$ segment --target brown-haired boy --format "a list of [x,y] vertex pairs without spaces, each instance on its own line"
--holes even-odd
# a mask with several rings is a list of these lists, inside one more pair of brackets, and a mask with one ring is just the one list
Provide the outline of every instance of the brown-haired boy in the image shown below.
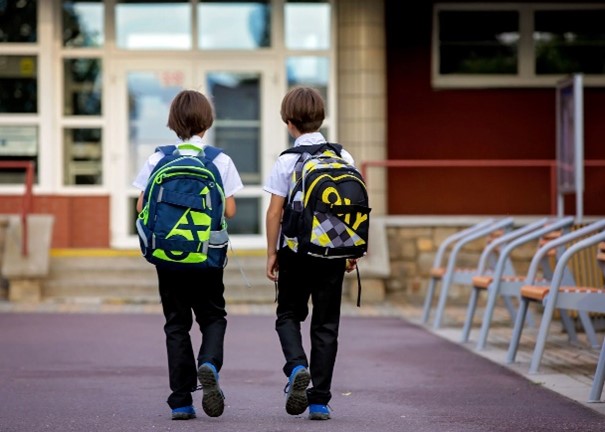
[[[166,337],[170,387],[172,391],[167,401],[172,411],[172,420],[190,419],[196,416],[191,393],[196,390],[198,379],[203,389],[202,407],[207,416],[219,417],[224,411],[224,397],[218,383],[219,375],[223,362],[223,348],[227,322],[226,317],[222,268],[175,270],[156,266],[161,302],[165,320],[164,330]],[[212,105],[202,93],[191,90],[184,90],[179,93],[171,103],[167,126],[176,133],[181,142],[177,146],[181,155],[195,155],[208,146],[201,141],[205,133],[212,125],[214,118]],[[226,199],[224,214],[228,219],[236,214],[235,193],[244,187],[231,157],[221,152],[213,160],[220,174]],[[151,172],[164,155],[160,150],[150,156],[132,184],[144,191]],[[192,310],[202,335],[202,341],[196,360],[191,343],[190,333],[193,323]],[[142,211],[143,202],[142,191],[137,204],[137,211]]]
[[[331,398],[331,384],[337,351],[341,301],[344,272],[355,269],[356,261],[342,258],[328,259],[298,254],[287,248],[280,237],[282,214],[285,200],[289,193],[290,181],[300,154],[282,154],[275,163],[263,189],[271,194],[266,216],[267,258],[267,277],[278,284],[276,329],[285,359],[283,371],[288,378],[286,402],[286,411],[292,415],[300,415],[309,407],[309,419],[322,420],[331,418],[328,403]],[[327,141],[319,131],[325,117],[324,101],[317,90],[307,87],[296,87],[288,92],[282,100],[280,113],[290,135],[295,139],[294,146],[316,145]],[[301,324],[307,317],[309,312],[308,305],[309,297],[312,301],[313,307],[310,329],[311,348],[309,361],[302,345]],[[340,156],[349,163],[354,164],[352,156],[343,149]],[[311,381],[313,386],[307,389]]]

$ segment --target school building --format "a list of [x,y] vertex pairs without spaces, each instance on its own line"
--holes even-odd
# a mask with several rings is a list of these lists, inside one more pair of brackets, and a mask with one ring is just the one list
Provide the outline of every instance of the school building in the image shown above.
[[[322,132],[331,140],[344,144],[366,171],[374,216],[552,215],[557,153],[556,83],[571,73],[583,73],[584,215],[605,215],[605,30],[605,6],[602,1],[435,2],[422,0],[260,0],[235,2],[212,0],[4,0],[0,2],[0,215],[21,212],[26,174],[11,162],[34,161],[32,213],[54,215],[52,247],[137,249],[135,202],[139,192],[130,185],[142,163],[157,145],[175,142],[175,137],[166,126],[169,105],[176,92],[186,88],[199,89],[212,98],[217,118],[206,138],[209,143],[223,148],[236,162],[246,187],[237,197],[238,215],[228,224],[234,248],[264,249],[264,214],[269,198],[261,188],[276,156],[290,143],[279,113],[281,98],[290,87],[301,84],[317,87],[327,100],[327,118]],[[566,197],[566,213],[574,213],[574,198]]]

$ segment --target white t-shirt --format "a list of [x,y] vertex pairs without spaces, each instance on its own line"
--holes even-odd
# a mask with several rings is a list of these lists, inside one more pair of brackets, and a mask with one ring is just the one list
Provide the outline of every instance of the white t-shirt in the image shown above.
[[[224,192],[226,198],[232,196],[238,191],[242,189],[243,185],[239,173],[232,160],[227,154],[221,152],[213,161],[219,172],[222,180]],[[147,184],[150,175],[153,169],[164,155],[161,151],[157,151],[150,156],[139,172],[132,184],[132,185],[140,190],[144,190]],[[178,144],[185,142],[200,148],[204,147],[202,140],[199,136],[195,136]],[[181,149],[181,153],[187,155],[194,155],[198,152],[194,150]]]
[[[274,164],[263,189],[267,192],[283,197],[286,197],[289,191],[290,179],[300,154],[292,153],[288,153],[279,157]],[[294,147],[298,146],[311,145],[326,143],[326,139],[319,131],[302,135],[295,140]],[[341,155],[347,162],[354,165],[354,159],[347,151],[343,149]]]

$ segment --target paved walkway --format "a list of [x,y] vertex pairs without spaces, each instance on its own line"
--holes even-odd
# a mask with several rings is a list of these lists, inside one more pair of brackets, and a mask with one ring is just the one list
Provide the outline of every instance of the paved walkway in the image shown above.
[[[540,314],[533,310],[533,317],[537,321],[534,327],[526,327],[523,332],[515,363],[510,365],[505,362],[514,324],[504,306],[496,308],[486,347],[482,352],[475,349],[476,342],[479,334],[481,310],[477,313],[468,343],[460,344],[460,340],[466,312],[466,305],[450,305],[446,308],[444,322],[441,329],[433,330],[431,318],[428,325],[421,324],[422,307],[418,306],[402,307],[402,315],[411,322],[423,326],[426,330],[466,348],[473,353],[515,372],[534,383],[558,393],[602,414],[605,415],[605,403],[587,403],[599,355],[599,349],[591,348],[584,334],[578,333],[579,345],[570,343],[560,324],[555,320],[551,325],[548,340],[538,374],[529,374],[529,368],[539,326]],[[601,399],[605,402],[605,393]],[[603,334],[597,335],[602,340]]]
[[[333,432],[394,431],[604,431],[605,427],[603,404],[584,404],[590,384],[590,366],[584,350],[566,346],[566,357],[577,362],[566,372],[556,369],[564,363],[551,354],[546,360],[544,377],[527,379],[522,374],[524,359],[512,370],[497,360],[506,332],[505,319],[495,330],[488,351],[479,355],[470,348],[449,341],[458,338],[457,321],[461,317],[460,308],[448,308],[444,330],[433,332],[417,323],[421,308],[414,306],[345,306],[337,367],[334,378],[333,417],[329,422],[310,422],[303,416],[288,416],[283,409],[285,377],[281,373],[281,354],[273,326],[273,305],[231,305],[221,383],[227,396],[227,407],[224,415],[216,419],[208,418],[199,410],[197,419],[186,422],[171,422],[165,399],[168,390],[161,316],[158,305],[59,305],[55,304],[19,305],[0,303],[0,401],[0,432],[57,430],[94,432],[191,430],[236,431],[328,431]],[[577,402],[547,389],[565,393],[562,388],[576,386]],[[574,386],[563,383],[577,381]]]

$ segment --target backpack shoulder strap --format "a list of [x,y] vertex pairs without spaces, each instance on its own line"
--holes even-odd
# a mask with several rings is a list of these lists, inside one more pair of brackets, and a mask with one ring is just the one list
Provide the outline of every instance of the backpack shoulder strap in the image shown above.
[[338,157],[341,157],[341,154],[343,147],[341,144],[333,143],[329,143],[324,144],[324,147],[332,150],[336,153]]
[[304,154],[302,153],[316,154],[327,149],[332,149],[340,158],[341,154],[342,146],[339,144],[325,142],[327,143],[323,143],[311,145],[298,146],[289,148],[281,152],[280,155],[291,153]]
[[165,155],[164,156],[173,154],[177,149],[177,146],[175,145],[163,145],[165,146],[160,146],[156,147],[155,151],[159,151],[163,153]]
[[223,152],[223,150],[217,147],[212,146],[208,145],[208,146],[204,147],[203,151],[207,160],[209,161],[213,161],[219,154]]

